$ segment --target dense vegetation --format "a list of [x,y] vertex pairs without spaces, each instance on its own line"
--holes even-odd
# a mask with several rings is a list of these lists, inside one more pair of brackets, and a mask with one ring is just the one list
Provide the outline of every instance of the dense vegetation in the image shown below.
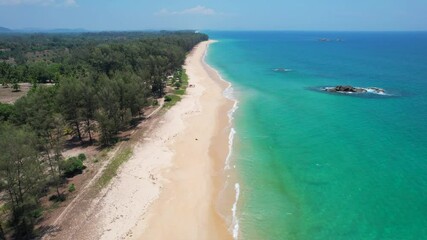
[[[142,116],[144,107],[157,103],[157,98],[164,97],[166,83],[171,80],[177,89],[187,81],[177,81],[167,76],[186,76],[181,69],[187,52],[200,42],[207,39],[207,35],[190,32],[129,32],[123,33],[110,32],[106,33],[11,35],[0,35],[0,82],[5,87],[13,87],[19,90],[19,83],[24,82],[32,83],[32,88],[28,94],[17,101],[14,105],[0,104],[0,196],[7,203],[0,210],[0,240],[6,227],[13,227],[15,238],[30,238],[34,235],[33,227],[40,214],[39,200],[51,187],[56,189],[56,199],[63,199],[60,187],[65,178],[81,172],[84,168],[82,156],[63,160],[62,153],[65,141],[73,136],[75,141],[104,145],[110,145],[114,143],[119,132],[129,126],[134,118]],[[183,93],[182,89],[177,91],[175,96]],[[70,186],[70,192],[75,190],[74,185]]]

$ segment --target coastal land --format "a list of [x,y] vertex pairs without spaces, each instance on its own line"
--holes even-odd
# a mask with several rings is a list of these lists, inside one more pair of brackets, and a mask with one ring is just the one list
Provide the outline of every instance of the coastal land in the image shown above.
[[[230,84],[223,81],[217,73],[203,61],[208,47],[213,41],[200,43],[188,57],[185,67],[193,88],[188,88],[188,95],[170,113],[177,123],[170,125],[173,130],[181,129],[168,144],[174,155],[172,165],[163,176],[165,181],[163,192],[149,211],[147,220],[140,223],[136,228],[139,232],[136,239],[232,239],[228,225],[219,214],[224,206],[219,206],[219,194],[224,187],[225,178],[224,173],[225,160],[228,154],[228,137],[231,130],[227,113],[233,106],[233,102],[223,96],[223,92]],[[231,203],[228,210],[231,216]]]
[[83,219],[79,217],[72,225],[57,235],[50,235],[47,239],[232,239],[230,228],[231,205],[226,204],[231,201],[220,201],[220,194],[223,190],[225,181],[224,167],[228,152],[228,139],[231,128],[227,113],[233,106],[233,102],[223,96],[223,91],[230,85],[221,79],[217,73],[203,61],[209,45],[214,41],[205,41],[196,46],[188,56],[184,67],[189,77],[189,85],[182,100],[162,115],[157,116],[156,123],[144,133],[134,135],[136,143],[131,157],[121,168],[109,186],[101,191],[91,203]]

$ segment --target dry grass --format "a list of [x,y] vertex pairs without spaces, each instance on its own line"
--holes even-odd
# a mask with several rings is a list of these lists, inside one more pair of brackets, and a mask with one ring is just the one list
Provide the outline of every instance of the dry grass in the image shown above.
[[103,172],[101,177],[99,178],[97,182],[97,186],[100,188],[107,186],[110,182],[117,174],[119,167],[125,162],[132,156],[132,151],[129,147],[124,149],[120,149],[118,154],[114,157],[106,167]]
[[2,86],[0,86],[0,102],[3,103],[13,104],[15,101],[22,97],[26,95],[27,93],[31,88],[31,84],[25,83],[21,83],[20,86],[20,91],[16,92],[13,92],[11,87],[5,88]]

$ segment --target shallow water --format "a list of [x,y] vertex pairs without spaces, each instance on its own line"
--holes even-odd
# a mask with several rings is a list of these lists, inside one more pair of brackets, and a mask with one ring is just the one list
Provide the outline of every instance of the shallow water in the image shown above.
[[[207,62],[217,69],[225,79],[233,83],[234,95],[239,99],[239,107],[234,116],[235,135],[231,165],[237,165],[241,194],[237,210],[240,226],[239,239],[423,239],[427,234],[427,93],[427,33],[347,33],[297,32],[208,32],[211,38],[221,41],[210,46]],[[350,85],[361,87],[380,87],[391,93],[393,97],[334,94],[313,90],[320,86],[331,86]],[[341,41],[320,42],[318,38],[343,39]],[[293,71],[274,71],[281,68]]]

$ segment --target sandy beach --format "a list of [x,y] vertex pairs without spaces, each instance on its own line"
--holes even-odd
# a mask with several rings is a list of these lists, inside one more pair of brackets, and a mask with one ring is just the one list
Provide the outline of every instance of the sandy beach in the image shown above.
[[187,239],[232,239],[230,218],[232,201],[219,201],[219,195],[224,186],[224,166],[228,151],[228,140],[230,129],[227,113],[233,106],[233,102],[223,96],[223,91],[228,87],[228,83],[222,81],[216,72],[204,63],[204,57],[211,41],[201,43],[188,55],[185,66],[191,86],[182,100],[160,117],[150,130],[139,136],[131,158],[122,166],[112,183],[93,200],[84,216],[72,221],[72,225],[67,225],[64,233],[51,236],[47,239]]
[[[232,239],[228,224],[224,220],[217,212],[224,206],[218,206],[218,195],[223,187],[224,180],[223,171],[225,162],[228,152],[228,139],[230,128],[227,113],[233,106],[233,101],[226,99],[223,95],[224,89],[228,87],[227,83],[221,80],[215,71],[205,64],[203,60],[208,46],[213,41],[202,43],[189,55],[185,67],[190,79],[190,84],[194,84],[195,88],[189,88],[187,97],[171,112],[175,117],[180,116],[178,126],[182,129],[170,143],[173,154],[172,167],[163,175],[165,180],[164,188],[159,198],[148,211],[148,219],[137,226],[138,232],[135,239]],[[229,208],[231,215],[231,204]]]

